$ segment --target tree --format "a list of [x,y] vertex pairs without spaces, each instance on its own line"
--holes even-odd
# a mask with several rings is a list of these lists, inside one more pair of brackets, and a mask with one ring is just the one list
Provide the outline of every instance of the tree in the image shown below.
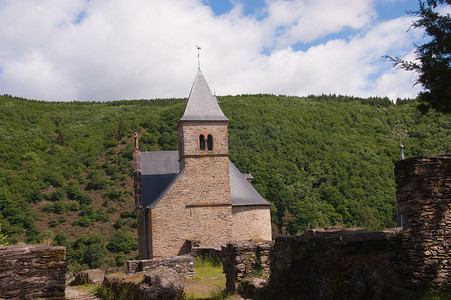
[[9,243],[5,240],[7,240],[7,236],[1,233],[1,222],[0,224],[0,246],[3,246],[8,244]]
[[137,243],[135,238],[129,234],[126,233],[119,230],[114,233],[114,234],[109,242],[106,246],[106,247],[109,251],[117,253],[124,252],[124,254],[129,253],[137,249]]
[[436,110],[443,113],[451,113],[451,19],[450,14],[442,15],[436,10],[439,5],[451,5],[451,0],[429,0],[425,1],[419,1],[419,10],[408,12],[420,18],[411,24],[412,28],[423,28],[430,39],[428,43],[418,46],[415,52],[416,56],[418,62],[406,61],[396,57],[386,56],[394,63],[393,66],[399,68],[409,71],[413,71],[417,73],[418,77],[414,84],[421,84],[424,89],[418,95],[420,103],[417,108],[424,113],[432,109]]

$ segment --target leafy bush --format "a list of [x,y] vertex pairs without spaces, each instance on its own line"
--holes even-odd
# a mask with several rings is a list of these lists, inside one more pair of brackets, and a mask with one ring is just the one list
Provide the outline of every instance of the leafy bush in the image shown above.
[[51,193],[47,195],[47,199],[53,202],[58,201],[64,200],[66,197],[66,193],[63,189],[59,188],[57,189]]
[[67,205],[67,209],[71,211],[78,211],[80,209],[80,205],[79,203],[74,201],[75,202],[72,202]]
[[116,257],[116,266],[121,266],[125,265],[126,261],[126,257],[124,253],[125,252],[119,252]]
[[81,198],[83,194],[83,193],[80,188],[78,182],[75,181],[71,181],[66,188],[66,192],[69,199],[73,200],[77,200]]
[[117,220],[113,226],[113,228],[117,230],[122,228],[125,224],[127,222],[121,218],[117,219]]
[[105,212],[102,208],[99,208],[96,212],[96,220],[101,222],[105,222],[109,221],[109,214]]
[[123,194],[124,193],[120,190],[108,190],[107,192],[102,195],[102,196],[111,200],[122,202],[124,201]]
[[106,179],[97,175],[92,177],[91,177],[88,183],[86,188],[92,190],[101,190],[107,188],[110,184],[110,182]]
[[120,213],[120,218],[136,218],[137,214],[136,216],[136,211],[134,210],[130,211],[124,211]]
[[60,170],[50,170],[52,171],[48,171],[48,173],[44,174],[44,179],[48,184],[53,186],[56,187],[60,187],[64,185],[65,179]]
[[118,253],[123,252],[126,254],[137,249],[138,245],[136,239],[131,235],[121,231],[122,230],[117,230],[112,237],[106,247],[110,252],[113,252]]
[[64,201],[58,201],[54,203],[53,204],[53,209],[52,207],[53,213],[58,214],[64,214],[66,211],[66,206]]
[[88,235],[83,235],[79,236],[76,240],[72,242],[70,247],[67,250],[67,257],[68,263],[78,262],[79,263],[88,265],[91,268],[95,268],[100,266],[103,262],[104,257],[106,256],[108,252],[105,248],[105,241],[102,235],[90,234]]
[[62,232],[64,231],[59,231],[54,237],[53,239],[54,245],[59,246],[63,246],[67,247],[69,246],[69,242],[66,233]]
[[85,215],[86,216],[79,216],[72,224],[73,226],[88,227],[92,225],[92,224],[96,221],[92,219]]
[[49,227],[55,227],[61,224],[66,222],[66,218],[65,216],[61,216],[57,219],[54,219],[49,221]]
[[4,235],[1,230],[1,222],[0,225],[0,246],[3,246],[8,244],[7,239],[7,235]]

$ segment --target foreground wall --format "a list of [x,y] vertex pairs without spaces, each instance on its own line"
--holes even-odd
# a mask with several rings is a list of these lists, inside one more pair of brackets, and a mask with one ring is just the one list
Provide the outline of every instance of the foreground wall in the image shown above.
[[65,276],[66,272],[65,247],[53,247],[37,245],[14,245],[0,247],[0,299],[64,299],[65,293]]
[[411,234],[405,242],[406,246],[405,260],[408,261],[409,267],[405,269],[406,284],[413,285],[440,286],[449,283],[451,270],[451,217],[450,213],[451,203],[451,155],[441,155],[439,156],[431,156],[419,157],[398,161],[395,166],[395,177],[397,185],[397,195],[398,211],[401,215],[402,227]]
[[157,259],[139,260],[135,260],[127,261],[126,270],[126,274],[133,274],[139,272],[147,272],[155,269],[159,267],[165,267],[173,270],[177,273],[180,278],[190,279],[194,277],[194,257],[190,256],[176,256],[174,257],[168,257]]
[[402,239],[404,233],[386,232],[325,232],[299,236],[277,237],[271,253],[271,273],[268,294],[268,299],[409,299],[409,295],[404,288],[404,284],[400,279],[398,271],[399,254],[403,252]]
[[266,277],[269,273],[269,255],[270,249],[273,245],[272,241],[253,242],[251,241],[240,241],[238,242],[231,242],[226,245],[222,246],[221,253],[221,260],[223,264],[223,271],[226,276],[226,288],[228,291],[235,292],[239,289],[246,277],[261,276]]
[[451,155],[443,155],[412,158],[396,162],[395,177],[397,185],[397,193],[398,211],[401,215],[403,231],[368,232],[350,231],[321,232],[313,230],[299,236],[277,237],[271,256],[271,273],[268,294],[269,299],[411,299],[410,291],[419,288],[436,288],[449,285],[451,265]]

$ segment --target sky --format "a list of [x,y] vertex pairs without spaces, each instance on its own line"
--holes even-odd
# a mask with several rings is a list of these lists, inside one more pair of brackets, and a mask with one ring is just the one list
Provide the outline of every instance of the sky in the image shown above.
[[414,98],[421,87],[414,84],[415,73],[393,69],[391,63],[383,56],[388,55],[410,60],[414,59],[415,44],[424,44],[425,35],[421,30],[408,30],[415,17],[406,14],[406,10],[417,10],[418,0],[164,0],[0,0],[0,93],[31,99],[54,101],[103,101],[129,99],[179,98],[188,97],[198,66],[198,45],[200,67],[212,91],[218,96],[261,93],[301,96],[327,94],[337,94],[364,97]]

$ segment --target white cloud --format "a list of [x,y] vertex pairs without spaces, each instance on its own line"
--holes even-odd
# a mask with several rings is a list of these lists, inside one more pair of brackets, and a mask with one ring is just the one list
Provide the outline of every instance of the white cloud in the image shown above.
[[[196,44],[201,45],[201,65],[211,88],[219,94],[262,93],[297,95],[336,93],[359,96],[388,95],[393,98],[415,95],[408,73],[391,69],[390,64],[380,57],[385,54],[404,56],[412,51],[412,43],[418,37],[414,31],[406,32],[412,19],[401,18],[378,24],[370,1],[341,1],[325,0],[269,1],[265,18],[258,20],[251,16],[244,16],[239,6],[227,14],[215,16],[210,7],[202,4],[200,0],[110,0],[84,1],[32,0],[0,1],[0,92],[34,99],[55,100],[100,100],[181,97],[187,97],[196,69]],[[294,51],[291,44],[315,40],[333,33],[337,33],[346,28],[355,28],[355,35],[313,46],[305,51]],[[400,86],[394,88],[396,81]]]
[[360,29],[369,23],[374,14],[370,0],[362,0],[358,1],[352,0],[333,1],[329,0],[304,0],[290,1],[278,0],[270,2],[268,9],[269,16],[267,20],[275,26],[287,26],[286,30],[278,38],[278,43],[284,46],[299,42],[310,42],[325,35],[338,32],[347,27],[355,29]]

